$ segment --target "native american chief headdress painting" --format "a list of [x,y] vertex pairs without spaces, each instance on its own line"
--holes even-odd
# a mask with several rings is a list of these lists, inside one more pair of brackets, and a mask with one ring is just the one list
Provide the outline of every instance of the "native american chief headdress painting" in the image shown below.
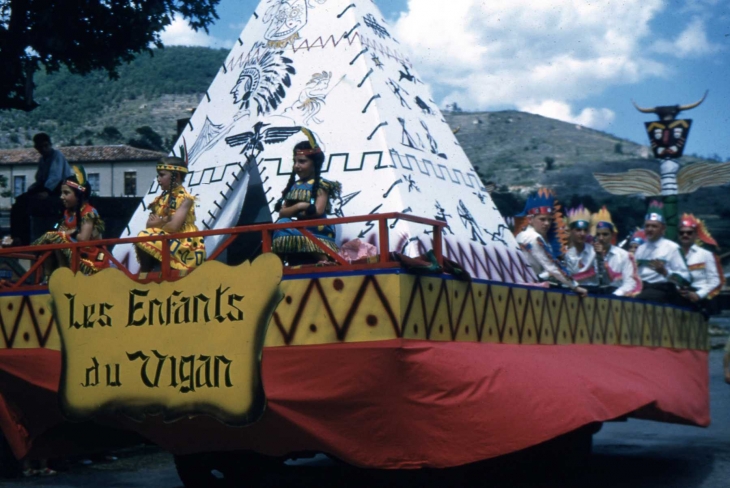
[[655,158],[660,159],[674,159],[682,156],[691,125],[692,121],[688,119],[676,120],[676,116],[682,111],[688,110],[699,106],[704,100],[708,93],[705,93],[701,99],[695,103],[686,105],[663,106],[651,108],[643,108],[639,106],[634,102],[635,107],[642,113],[655,113],[659,117],[660,121],[644,123],[649,137],[651,146]]

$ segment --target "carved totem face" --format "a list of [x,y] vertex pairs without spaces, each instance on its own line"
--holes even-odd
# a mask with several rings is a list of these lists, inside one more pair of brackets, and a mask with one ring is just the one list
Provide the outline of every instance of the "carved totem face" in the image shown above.
[[674,159],[682,156],[691,125],[692,121],[688,119],[686,120],[681,120],[650,122],[645,123],[646,129],[649,136],[650,142],[655,158],[660,159]]

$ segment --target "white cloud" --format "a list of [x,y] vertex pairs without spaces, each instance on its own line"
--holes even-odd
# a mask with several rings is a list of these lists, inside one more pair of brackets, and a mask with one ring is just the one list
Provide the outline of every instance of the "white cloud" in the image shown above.
[[577,115],[573,113],[570,105],[564,102],[553,100],[545,100],[538,103],[533,103],[517,104],[517,108],[522,111],[536,114],[551,118],[574,123],[584,126],[600,130],[605,129],[611,125],[615,118],[615,114],[612,110],[604,108],[585,108]]
[[184,19],[177,17],[161,34],[161,39],[164,45],[169,46],[175,45],[190,46],[200,46],[218,48],[228,48],[232,47],[232,43],[228,41],[223,41],[207,34],[203,30],[196,32],[190,27]]
[[444,8],[442,3],[419,0],[408,0],[408,10],[398,18],[395,27],[398,39],[410,47],[416,67],[424,78],[449,93],[443,102],[455,101],[467,109],[484,109],[509,106],[532,107],[536,113],[560,114],[560,118],[596,127],[611,122],[613,113],[605,109],[588,109],[575,116],[569,104],[601,93],[609,87],[640,82],[651,77],[668,75],[670,69],[647,56],[647,46],[651,39],[650,23],[664,8],[666,0],[625,0],[621,2],[586,2],[582,0],[553,0],[549,1],[517,0],[503,1],[459,0]]
[[656,42],[652,47],[652,51],[663,54],[668,54],[680,58],[685,58],[693,56],[712,54],[718,52],[722,46],[710,42],[707,37],[704,20],[695,17],[689,24],[684,31],[680,33],[674,41],[661,40]]

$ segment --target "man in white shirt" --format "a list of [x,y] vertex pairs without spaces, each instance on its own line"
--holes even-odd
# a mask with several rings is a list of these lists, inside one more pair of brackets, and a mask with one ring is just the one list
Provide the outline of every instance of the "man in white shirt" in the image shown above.
[[701,307],[709,300],[716,296],[720,291],[723,285],[724,278],[721,266],[716,256],[711,252],[699,246],[698,241],[717,247],[717,243],[708,232],[702,221],[691,214],[684,214],[679,223],[679,242],[689,270],[691,286],[680,289],[680,294],[694,304]]
[[642,284],[638,276],[638,271],[632,254],[614,245],[617,230],[605,205],[601,210],[592,216],[592,233],[594,237],[594,243],[595,259],[599,284],[599,289],[603,290],[605,294],[611,294],[618,296],[634,297],[642,291]]
[[664,303],[682,303],[683,300],[676,287],[688,285],[690,277],[689,271],[680,251],[679,245],[663,237],[666,226],[663,213],[663,205],[657,201],[652,201],[645,219],[644,229],[646,236],[646,242],[637,249],[635,257],[643,287],[642,292],[636,297],[643,300]]
[[571,278],[569,272],[565,269],[560,261],[560,244],[557,238],[557,230],[554,223],[555,201],[551,191],[544,189],[540,189],[539,193],[529,196],[524,211],[517,217],[527,217],[529,224],[525,229],[516,236],[516,240],[526,254],[529,263],[541,281],[552,281],[572,290],[582,296],[586,296],[588,291]]
[[574,280],[587,289],[598,286],[599,282],[597,277],[595,261],[595,252],[593,246],[586,244],[586,239],[590,226],[591,213],[580,204],[578,207],[568,210],[567,217],[570,235],[570,244],[566,256],[566,261],[567,267]]

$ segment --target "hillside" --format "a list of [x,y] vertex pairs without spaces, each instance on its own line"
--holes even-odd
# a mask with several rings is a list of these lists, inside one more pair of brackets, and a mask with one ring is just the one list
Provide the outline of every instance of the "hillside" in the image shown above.
[[51,134],[57,145],[85,145],[118,143],[141,137],[135,129],[149,125],[169,146],[176,133],[176,119],[189,116],[189,109],[195,108],[227,55],[227,51],[188,47],[170,47],[154,51],[154,55],[144,54],[131,63],[119,68],[119,80],[110,80],[104,72],[96,72],[84,77],[73,75],[64,70],[52,75],[41,74],[36,76],[36,99],[42,106],[29,113],[18,111],[0,111],[0,148],[32,147],[30,139],[35,132],[45,131]]
[[[50,132],[58,145],[132,143],[138,147],[169,148],[176,133],[176,120],[189,116],[189,109],[196,107],[226,56],[227,51],[202,48],[171,47],[156,51],[154,56],[142,55],[132,63],[121,68],[119,80],[110,81],[103,72],[81,77],[64,72],[38,76],[36,94],[41,107],[30,113],[16,111],[0,112],[0,148],[29,147],[33,133],[42,130]],[[550,185],[568,207],[582,202],[595,211],[604,203],[616,214],[615,219],[623,231],[640,224],[646,203],[638,197],[615,197],[603,191],[592,176],[592,172],[617,172],[639,167],[658,170],[647,147],[592,129],[536,115],[514,111],[444,113],[445,120],[457,133],[457,138],[484,181],[493,181],[500,189],[492,196],[504,215],[512,215],[520,210],[526,193],[541,185]],[[730,246],[730,209],[724,202],[725,187],[706,189],[680,199],[680,211],[691,211],[705,218],[720,242]],[[701,159],[686,155],[682,161],[687,164]],[[643,127],[637,126],[637,138],[642,135]]]

